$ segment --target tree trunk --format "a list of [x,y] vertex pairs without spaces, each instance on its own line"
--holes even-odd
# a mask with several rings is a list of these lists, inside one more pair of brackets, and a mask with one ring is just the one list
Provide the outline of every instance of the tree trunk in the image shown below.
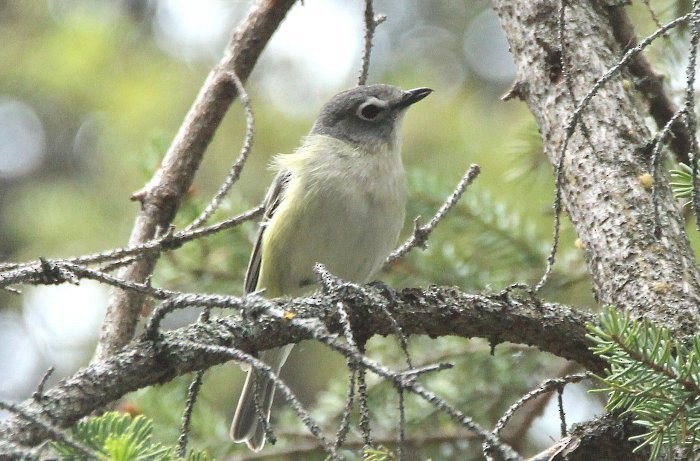
[[[596,297],[601,304],[629,310],[635,317],[644,317],[681,335],[695,335],[699,329],[700,280],[679,207],[670,189],[666,172],[661,169],[654,176],[659,224],[657,233],[652,190],[640,177],[651,172],[651,135],[645,124],[643,96],[634,86],[626,68],[601,86],[582,111],[579,122],[573,129],[568,126],[576,107],[601,77],[619,62],[624,53],[615,39],[615,27],[626,14],[622,6],[609,6],[601,1],[563,2],[551,0],[493,0],[493,6],[501,20],[518,70],[517,79],[509,95],[518,97],[527,103],[538,124],[547,156],[557,172],[562,203],[582,242]],[[609,423],[613,416],[609,416],[581,426],[550,449],[549,455],[567,453],[567,459],[639,459],[628,439],[635,427],[620,420],[626,429],[622,430]],[[566,5],[562,22],[560,4]]]
[[[656,236],[652,190],[644,185],[639,176],[649,172],[651,150],[647,148],[651,135],[645,124],[640,97],[624,70],[602,86],[582,112],[580,121],[570,139],[561,165],[560,188],[563,204],[585,248],[585,258],[594,283],[595,294],[600,303],[630,310],[636,316],[642,316],[682,334],[695,334],[698,329],[698,306],[700,302],[700,280],[681,214],[668,184],[666,172],[659,171],[655,182],[660,220],[660,235]],[[517,81],[512,92],[527,103],[539,126],[546,153],[552,164],[557,166],[567,134],[567,125],[575,108],[598,79],[624,55],[614,37],[610,14],[613,8],[596,1],[566,2],[563,47],[559,38],[559,0],[494,0],[493,5],[502,22],[518,71]],[[573,95],[568,91],[567,74]]]

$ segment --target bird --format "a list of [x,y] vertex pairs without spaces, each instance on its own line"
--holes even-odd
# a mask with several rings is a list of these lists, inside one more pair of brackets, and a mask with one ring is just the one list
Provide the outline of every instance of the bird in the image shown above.
[[[360,85],[334,95],[322,108],[310,131],[296,151],[274,157],[272,164],[277,173],[265,196],[264,211],[245,276],[244,289],[246,293],[260,292],[269,298],[301,296],[313,290],[319,280],[313,269],[318,262],[334,275],[350,282],[365,283],[378,271],[395,246],[404,223],[407,197],[407,184],[402,160],[400,130],[406,109],[430,94],[433,90],[423,87],[406,90],[388,84]],[[274,382],[251,367],[244,384],[231,426],[230,437],[235,442],[245,442],[252,451],[260,451],[265,443],[265,426],[256,412],[255,393],[257,387],[259,406],[268,422],[275,390]],[[278,375],[292,348],[293,344],[260,353],[260,358]]]

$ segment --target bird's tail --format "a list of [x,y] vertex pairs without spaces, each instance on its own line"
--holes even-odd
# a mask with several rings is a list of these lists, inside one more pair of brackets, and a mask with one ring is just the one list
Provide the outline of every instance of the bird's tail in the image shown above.
[[[275,391],[274,382],[252,367],[249,371],[239,399],[231,427],[230,436],[234,442],[245,442],[251,450],[258,451],[263,448],[265,441],[265,427],[261,422],[255,408],[255,392],[257,387],[259,404],[265,418],[269,421],[271,408]],[[293,345],[287,345],[281,348],[272,349],[261,353],[260,360],[268,364],[277,375],[292,349]]]

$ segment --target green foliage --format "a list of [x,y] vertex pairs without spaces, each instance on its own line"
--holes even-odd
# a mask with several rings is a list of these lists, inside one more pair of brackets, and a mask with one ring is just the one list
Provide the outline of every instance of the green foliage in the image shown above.
[[[674,169],[670,171],[671,176],[673,180],[670,184],[676,198],[690,198],[692,195],[692,169],[687,165],[683,163],[678,163],[678,169]],[[687,201],[686,205],[691,202]]]
[[391,451],[383,447],[379,447],[377,448],[367,448],[363,450],[363,459],[367,461],[388,461],[396,459]]
[[[113,461],[175,461],[183,459],[190,461],[209,461],[209,456],[204,452],[191,452],[184,458],[177,457],[173,448],[153,442],[152,438],[153,422],[141,415],[132,418],[129,414],[114,412],[108,412],[100,416],[91,418],[77,424],[71,431],[75,439],[102,455],[101,459]],[[80,459],[82,455],[73,448],[62,443],[56,442],[52,445],[62,459]]]
[[589,325],[589,337],[594,343],[593,352],[607,361],[610,367],[605,377],[599,377],[607,387],[603,390],[609,392],[608,410],[632,415],[636,423],[644,427],[647,431],[631,438],[642,441],[637,450],[648,445],[651,449],[650,459],[657,459],[662,452],[677,449],[689,454],[700,441],[700,335],[696,335],[687,343],[672,338],[669,330],[655,325],[647,321],[632,321],[628,315],[610,308],[601,314],[600,326]]
[[533,117],[521,122],[521,125],[515,131],[512,137],[505,147],[506,153],[511,160],[508,168],[505,172],[504,177],[506,181],[524,180],[535,181],[544,181],[547,176],[551,182],[551,167],[545,154],[542,139],[537,125]]

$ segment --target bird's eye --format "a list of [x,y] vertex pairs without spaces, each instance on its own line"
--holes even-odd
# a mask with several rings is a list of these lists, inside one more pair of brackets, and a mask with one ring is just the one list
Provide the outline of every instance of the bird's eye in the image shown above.
[[359,106],[357,114],[361,119],[369,121],[374,120],[385,108],[373,102],[367,102]]

